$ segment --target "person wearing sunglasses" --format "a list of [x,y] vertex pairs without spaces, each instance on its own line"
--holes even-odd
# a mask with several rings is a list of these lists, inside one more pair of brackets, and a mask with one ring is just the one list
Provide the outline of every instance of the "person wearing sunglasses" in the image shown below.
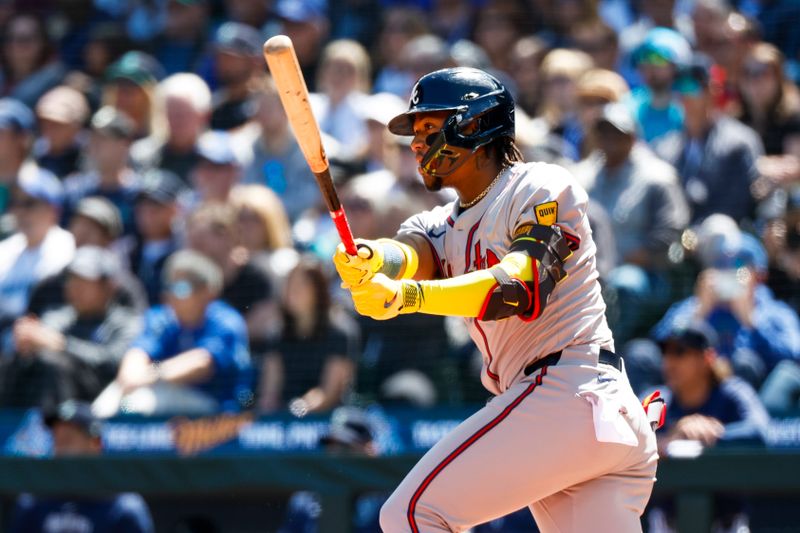
[[223,285],[222,271],[212,260],[196,251],[180,250],[168,259],[164,271],[163,304],[151,307],[145,314],[143,331],[123,357],[116,379],[94,402],[94,409],[99,416],[111,416],[120,410],[148,415],[168,414],[207,414],[223,411],[237,411],[251,405],[253,400],[251,362],[244,319],[231,307],[218,299]]
[[[733,376],[725,359],[719,357],[714,347],[717,336],[713,328],[703,321],[691,321],[684,325],[676,325],[659,343],[662,355],[661,366],[667,390],[660,388],[668,407],[663,428],[657,435],[660,454],[664,457],[697,453],[703,447],[713,447],[727,441],[761,442],[770,418],[752,387],[739,377]],[[744,502],[738,498],[722,497],[715,501],[715,519],[724,531],[750,531],[746,529],[730,528],[734,524],[747,524]],[[669,498],[655,497],[650,505],[658,511],[647,515],[652,531],[673,531],[668,527],[654,527],[654,521],[663,520],[669,525],[674,516],[674,502]]]
[[680,101],[673,95],[672,87],[681,66],[691,58],[691,49],[689,44],[681,34],[674,30],[666,28],[654,28],[648,32],[645,39],[632,55],[632,61],[644,85],[634,90],[631,99],[631,105],[641,133],[641,138],[653,147],[661,139],[681,130],[683,123],[683,112]]
[[757,201],[754,184],[759,177],[757,162],[764,152],[762,141],[754,130],[736,119],[720,113],[714,106],[714,94],[719,88],[711,76],[712,68],[711,58],[697,53],[682,70],[674,85],[685,111],[685,119],[682,131],[667,143],[663,143],[656,149],[660,156],[676,167],[691,210],[690,224],[699,223],[712,214],[726,214],[740,224],[746,220],[752,220],[755,215]]

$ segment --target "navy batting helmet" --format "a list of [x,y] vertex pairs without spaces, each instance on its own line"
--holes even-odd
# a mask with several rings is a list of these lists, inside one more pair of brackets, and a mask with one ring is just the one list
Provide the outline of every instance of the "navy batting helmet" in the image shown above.
[[[396,135],[413,135],[413,126],[414,116],[419,113],[442,111],[452,111],[451,117],[443,129],[447,145],[474,150],[502,136],[514,137],[514,103],[511,94],[496,78],[478,68],[458,67],[438,70],[421,77],[413,88],[408,111],[392,119],[387,128]],[[469,135],[463,134],[463,127],[478,119],[478,127]]]

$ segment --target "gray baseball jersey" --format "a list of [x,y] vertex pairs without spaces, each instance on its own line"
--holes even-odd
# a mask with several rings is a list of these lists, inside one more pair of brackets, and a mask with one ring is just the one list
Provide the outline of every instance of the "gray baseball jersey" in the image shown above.
[[426,236],[438,264],[441,277],[451,277],[494,266],[507,254],[516,230],[526,224],[558,225],[574,253],[565,264],[567,276],[553,291],[543,312],[538,318],[527,322],[518,316],[498,321],[482,321],[472,318],[466,319],[471,336],[483,355],[482,383],[492,393],[501,394],[520,378],[525,367],[537,359],[572,345],[596,345],[610,350],[614,349],[612,335],[605,318],[605,305],[602,298],[595,262],[595,248],[586,214],[588,196],[568,171],[559,166],[542,163],[518,163],[506,169],[498,181],[485,197],[466,211],[458,213],[455,202],[413,216],[401,226],[399,233],[418,233]]

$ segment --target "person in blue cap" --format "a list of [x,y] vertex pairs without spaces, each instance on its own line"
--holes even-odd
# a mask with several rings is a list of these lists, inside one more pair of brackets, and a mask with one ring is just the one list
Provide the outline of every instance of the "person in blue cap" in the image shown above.
[[11,192],[10,208],[16,223],[16,233],[0,242],[0,333],[25,312],[28,305],[30,290],[39,281],[60,271],[69,263],[74,253],[74,240],[71,234],[58,226],[63,200],[62,186],[55,175],[29,162],[22,166]]
[[707,322],[715,331],[717,339],[714,346],[719,354],[730,361],[736,374],[758,387],[766,374],[781,361],[796,359],[800,356],[800,322],[796,313],[787,304],[776,299],[764,282],[767,271],[767,257],[763,245],[754,236],[742,232],[718,243],[706,243],[703,256],[704,266],[697,279],[693,295],[673,305],[651,332],[657,342],[663,341],[677,325],[687,323],[692,319],[699,319]]
[[[155,531],[151,515],[146,503],[140,495],[134,493],[104,494],[97,497],[78,497],[62,496],[40,497],[30,494],[23,494],[18,498],[13,513],[9,533],[49,533],[55,531],[83,531],[97,533],[151,533]],[[52,412],[47,412],[44,417],[45,423],[52,433],[54,457],[90,457],[102,455],[101,422],[93,415],[89,405],[81,402],[68,401],[61,404]]]
[[681,131],[683,124],[683,109],[671,89],[680,69],[691,57],[691,49],[687,40],[677,31],[667,28],[654,28],[647,33],[644,41],[635,51],[632,56],[632,61],[642,78],[644,86],[634,90],[631,101],[633,112],[640,129],[642,139],[650,144],[655,144],[661,138],[668,134]]
[[[731,375],[730,367],[725,360],[719,357],[714,347],[717,342],[717,335],[714,329],[705,322],[693,319],[686,323],[676,324],[662,338],[659,344],[661,351],[661,369],[667,387],[659,389],[667,405],[664,425],[657,435],[660,456],[665,457],[699,453],[699,449],[720,446],[730,442],[762,444],[769,424],[769,416],[754,389],[741,378]],[[715,497],[714,531],[748,531],[745,502],[738,497]],[[674,500],[656,495],[650,506],[658,510],[647,514],[651,524],[661,519],[670,524],[674,516]],[[651,530],[666,531],[657,526]],[[735,523],[741,528],[731,527]]]

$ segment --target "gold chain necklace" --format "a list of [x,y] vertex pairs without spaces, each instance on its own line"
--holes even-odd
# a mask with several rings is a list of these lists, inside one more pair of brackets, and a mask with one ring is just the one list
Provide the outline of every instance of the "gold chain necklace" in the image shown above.
[[504,171],[500,171],[491,183],[476,197],[468,203],[464,203],[459,200],[459,207],[462,209],[466,209],[472,207],[485,197],[488,193],[493,187],[502,175]]

